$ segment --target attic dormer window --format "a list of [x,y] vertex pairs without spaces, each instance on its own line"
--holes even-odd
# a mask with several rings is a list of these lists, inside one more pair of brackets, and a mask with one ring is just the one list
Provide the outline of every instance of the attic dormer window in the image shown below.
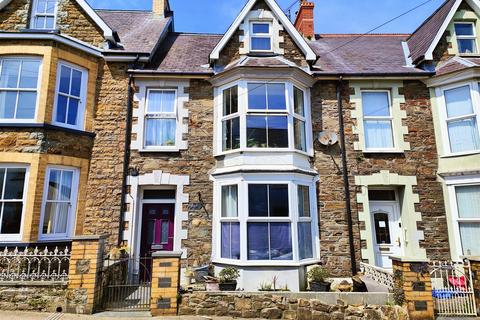
[[272,51],[272,44],[271,23],[255,22],[251,24],[251,51],[258,52],[268,52]]
[[466,22],[468,23],[455,23],[455,31],[457,39],[459,54],[473,54],[477,53],[476,35],[474,23]]
[[31,26],[31,28],[35,29],[44,30],[50,30],[55,29],[56,24],[56,20],[57,8],[58,0],[33,0]]

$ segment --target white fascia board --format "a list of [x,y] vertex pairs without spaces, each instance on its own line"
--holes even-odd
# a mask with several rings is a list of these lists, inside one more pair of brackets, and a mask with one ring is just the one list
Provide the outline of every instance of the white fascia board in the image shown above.
[[[426,60],[433,60],[433,53],[441,38],[449,25],[453,19],[453,15],[454,16],[463,0],[457,0],[446,18],[427,51],[424,58]],[[476,13],[476,14],[480,16],[480,0],[465,0],[472,8]]]
[[[116,42],[114,35],[114,31],[106,24],[88,3],[84,0],[75,0],[90,17],[102,30],[106,39],[111,41]],[[0,10],[1,10],[9,4],[12,0],[0,0]]]
[[0,33],[0,39],[21,39],[44,40],[52,40],[80,50],[87,53],[91,54],[97,57],[103,57],[102,50],[90,45],[83,43],[76,39],[69,37],[59,35],[55,34],[41,33],[20,33],[17,32],[13,33]]
[[[264,0],[272,10],[275,15],[279,20],[290,36],[292,36],[295,42],[300,48],[305,55],[307,61],[314,61],[318,58],[306,41],[295,28],[292,23],[287,17],[275,1],[276,0]],[[239,27],[241,23],[246,17],[253,7],[257,0],[249,0],[222,38],[210,55],[210,60],[215,60],[219,59],[220,53],[235,32]]]

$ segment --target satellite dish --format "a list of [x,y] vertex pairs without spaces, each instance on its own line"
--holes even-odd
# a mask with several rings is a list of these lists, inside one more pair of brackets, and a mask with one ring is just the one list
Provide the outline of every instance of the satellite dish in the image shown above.
[[318,142],[319,141],[322,145],[326,146],[330,146],[335,144],[338,143],[338,137],[336,133],[332,131],[324,131],[319,134]]

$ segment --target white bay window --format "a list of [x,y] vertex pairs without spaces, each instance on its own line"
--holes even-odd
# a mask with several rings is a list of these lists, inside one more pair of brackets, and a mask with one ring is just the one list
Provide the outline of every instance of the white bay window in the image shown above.
[[298,179],[296,175],[286,179],[275,177],[265,180],[258,176],[243,175],[236,178],[219,178],[215,188],[215,208],[215,229],[214,239],[216,251],[214,255],[217,262],[250,265],[278,265],[310,262],[318,256],[316,246],[318,232],[315,199],[315,185],[309,177]]
[[222,108],[219,108],[220,116],[217,142],[217,153],[226,153],[234,151],[290,151],[311,152],[311,134],[310,111],[305,91],[289,82],[277,82],[239,81],[238,83],[220,88],[218,101],[222,101]]

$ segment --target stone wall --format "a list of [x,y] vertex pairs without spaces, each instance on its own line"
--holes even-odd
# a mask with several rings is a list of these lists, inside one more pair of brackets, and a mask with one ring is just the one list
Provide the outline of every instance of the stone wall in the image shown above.
[[0,30],[10,32],[14,32],[26,28],[29,14],[30,6],[31,1],[27,0],[17,0],[13,1],[0,11]]
[[9,310],[50,312],[54,312],[58,311],[57,308],[61,308],[62,311],[66,311],[67,301],[67,288],[63,285],[50,285],[18,286],[4,286],[0,286],[0,310]]
[[[365,226],[358,222],[358,212],[363,210],[362,206],[356,203],[356,195],[361,189],[354,184],[354,177],[374,174],[384,170],[401,175],[417,177],[418,184],[414,190],[420,196],[420,203],[416,205],[415,210],[422,213],[422,221],[417,227],[425,232],[425,240],[419,244],[427,250],[427,256],[432,259],[447,259],[449,255],[448,236],[442,189],[436,177],[438,162],[433,123],[428,90],[425,85],[418,81],[405,81],[402,93],[407,101],[400,107],[407,111],[407,119],[403,121],[409,129],[409,134],[405,136],[405,141],[410,143],[411,149],[401,154],[365,154],[361,151],[354,151],[354,142],[359,140],[352,129],[355,124],[351,116],[354,105],[350,104],[349,97],[351,90],[345,81],[342,94],[343,98],[346,143],[354,228],[355,248],[358,262],[360,258],[360,249],[365,247],[366,243],[361,243],[359,233]],[[343,180],[337,165],[341,167],[341,153],[338,145],[329,148],[316,144],[315,149],[314,166],[321,176],[318,191],[320,223],[320,238],[321,250],[324,262],[335,276],[349,275],[350,266],[348,230],[345,208]],[[312,88],[312,109],[314,137],[321,131],[330,130],[338,133],[338,113],[336,97],[336,81],[320,81]]]
[[[314,319],[318,320],[337,319],[393,319],[397,320],[408,319],[408,315],[405,309],[397,306],[376,305],[374,296],[368,301],[368,294],[352,295],[357,301],[350,304],[342,299],[330,303],[321,300],[320,294],[315,298],[315,294],[311,295],[285,294],[224,293],[213,293],[204,292],[182,295],[179,311],[179,315],[220,316],[273,319]],[[324,294],[323,298],[330,300],[337,298],[336,294]]]

